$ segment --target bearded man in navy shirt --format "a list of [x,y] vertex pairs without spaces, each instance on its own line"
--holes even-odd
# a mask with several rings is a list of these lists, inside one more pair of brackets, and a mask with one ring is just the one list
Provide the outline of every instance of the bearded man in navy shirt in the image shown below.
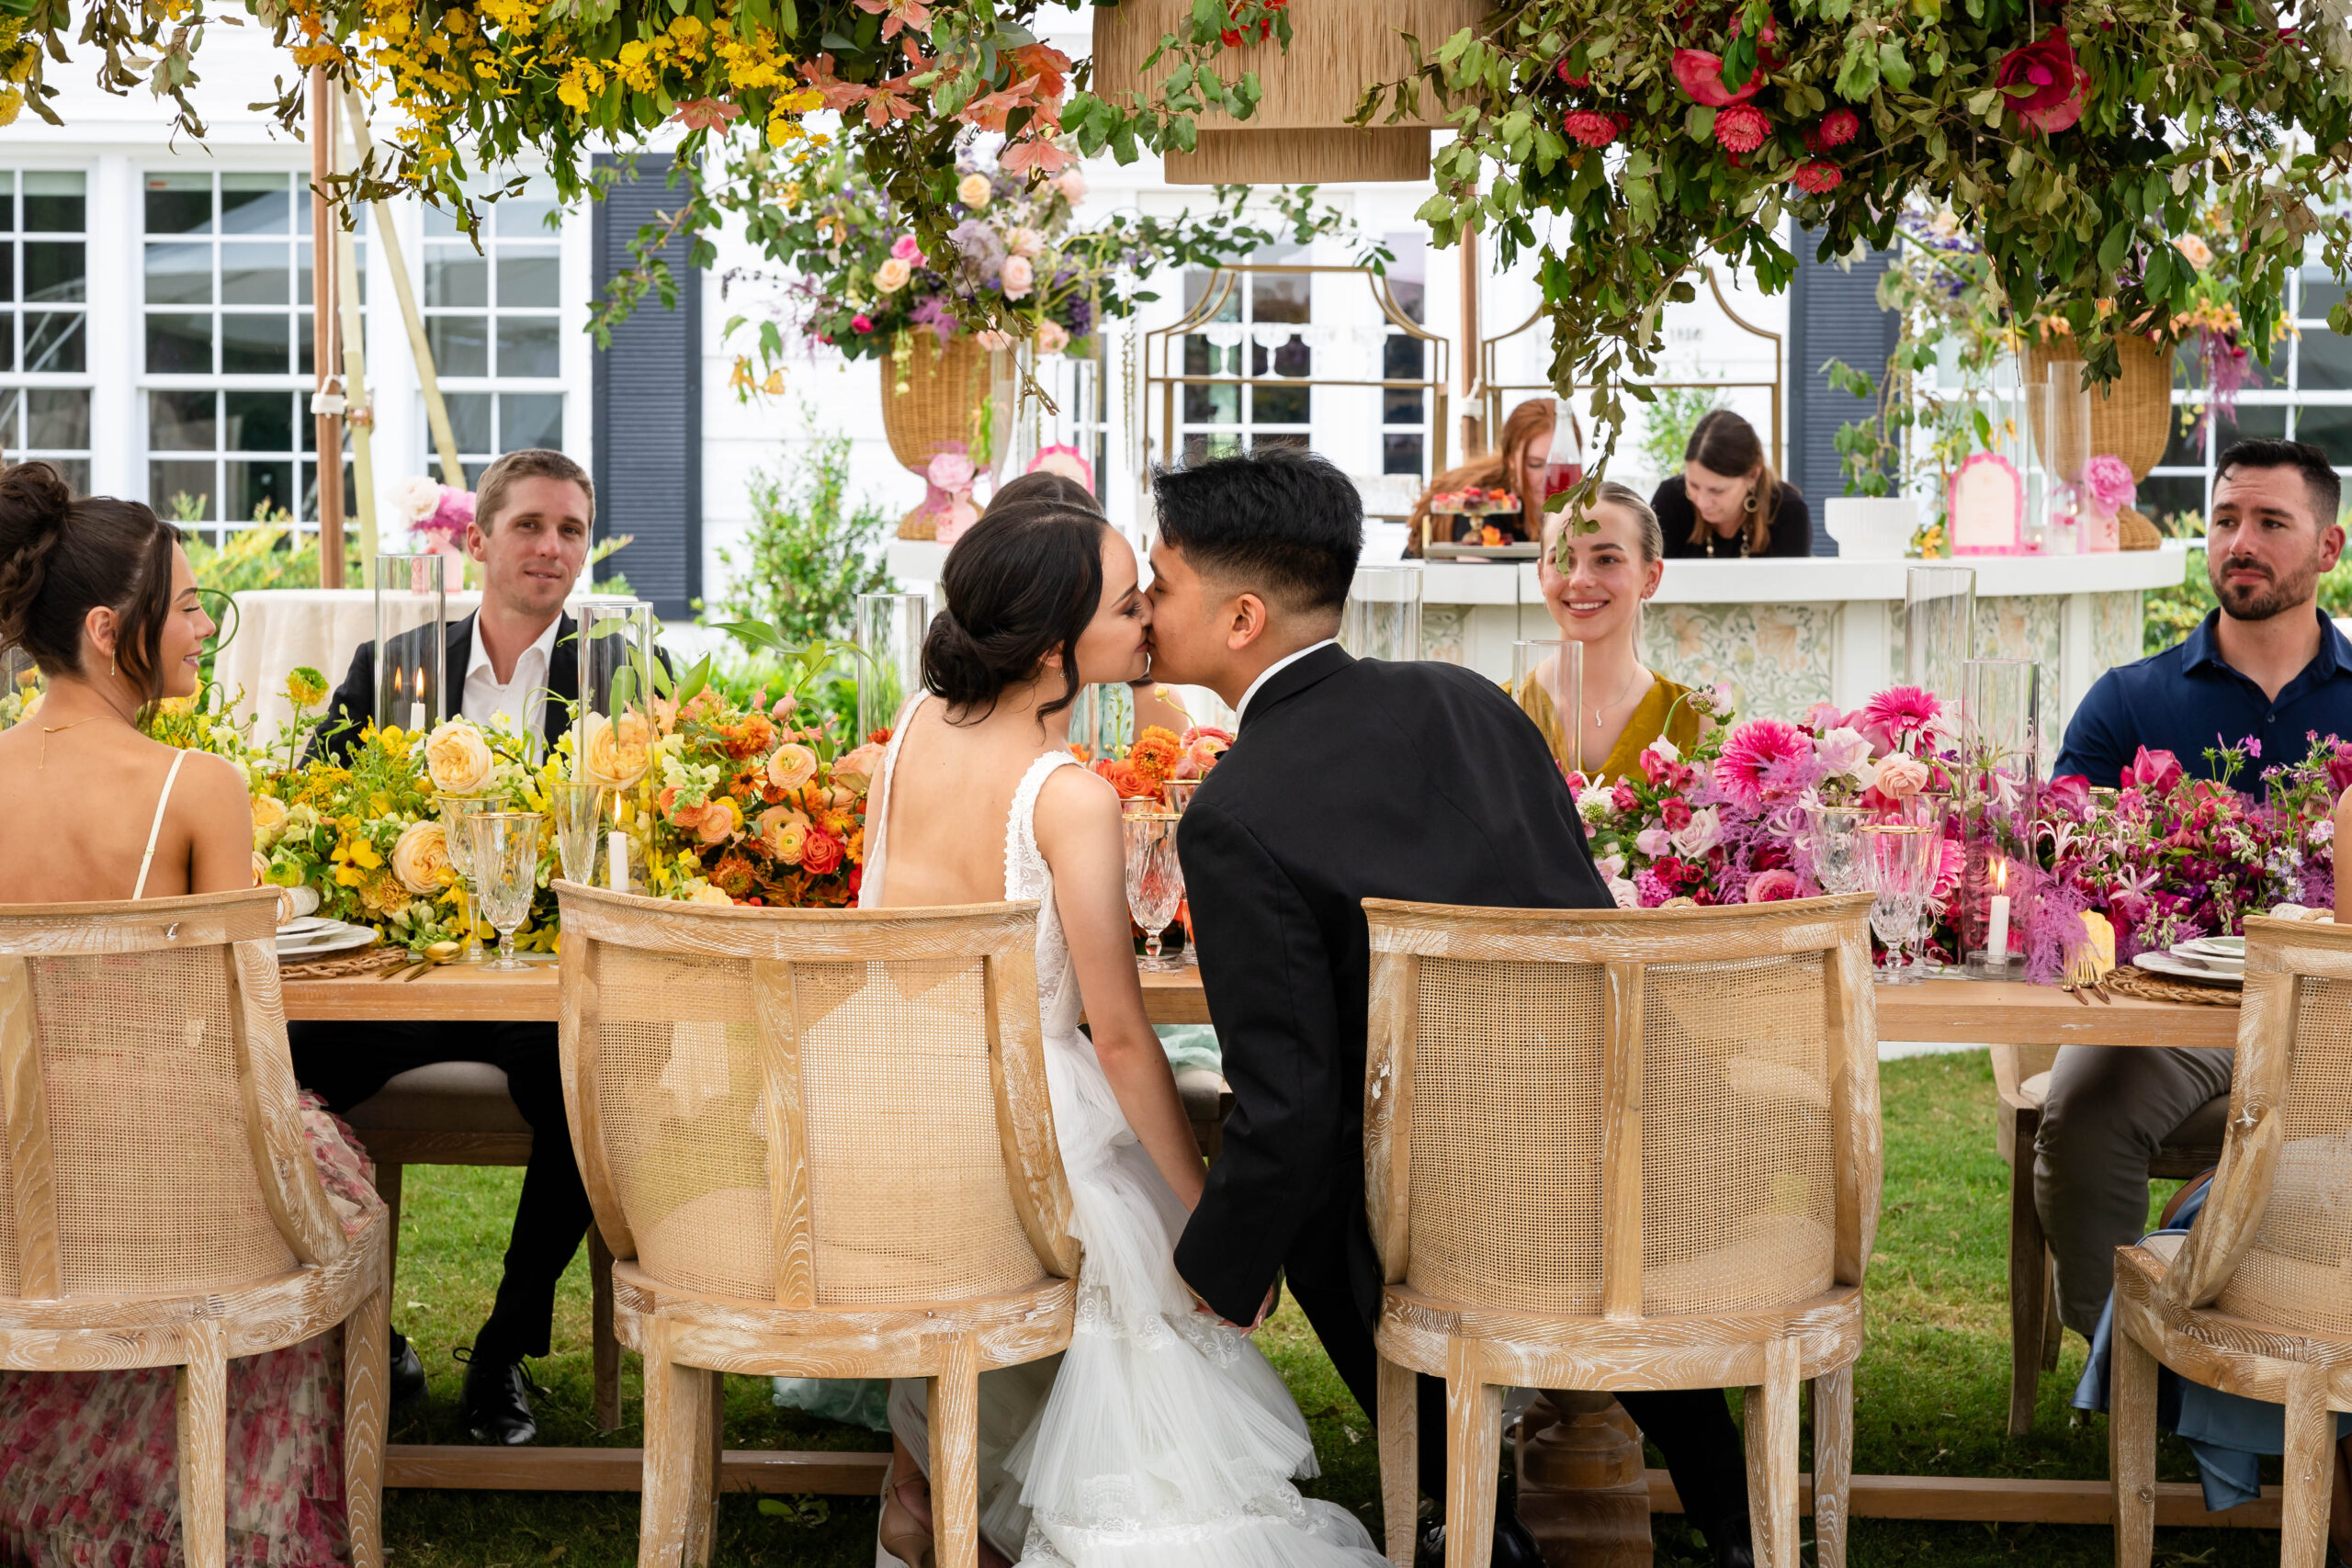
[[[2232,446],[2218,461],[2207,546],[2207,568],[2219,607],[2178,646],[2102,675],[2071,719],[2054,773],[2112,787],[2141,750],[2169,751],[2192,776],[2216,776],[2207,754],[2250,739],[2260,742],[2259,761],[2235,782],[2258,790],[2261,765],[2302,758],[2312,735],[2352,737],[2352,645],[2316,607],[2316,581],[2343,553],[2340,480],[2323,452],[2303,443],[2255,439]],[[2035,1200],[2055,1261],[2060,1319],[2088,1338],[2111,1292],[2113,1248],[2137,1241],[2146,1224],[2148,1162],[2157,1148],[2193,1121],[2197,1134],[2182,1141],[2219,1145],[2231,1079],[2230,1049],[2065,1046],[2057,1055],[2036,1145]]]

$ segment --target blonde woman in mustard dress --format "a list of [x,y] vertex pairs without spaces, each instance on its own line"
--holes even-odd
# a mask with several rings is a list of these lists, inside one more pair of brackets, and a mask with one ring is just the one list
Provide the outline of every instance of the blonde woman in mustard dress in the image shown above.
[[1604,481],[1588,514],[1589,532],[1566,533],[1567,512],[1556,510],[1546,516],[1537,571],[1545,604],[1562,637],[1583,646],[1582,701],[1572,716],[1560,711],[1574,700],[1563,691],[1555,656],[1522,679],[1514,695],[1542,731],[1562,767],[1596,782],[1613,782],[1637,771],[1640,753],[1662,737],[1685,752],[1699,739],[1705,718],[1686,701],[1690,689],[1650,671],[1640,659],[1641,606],[1657,592],[1664,574],[1664,544],[1657,516],[1637,493],[1614,481]]

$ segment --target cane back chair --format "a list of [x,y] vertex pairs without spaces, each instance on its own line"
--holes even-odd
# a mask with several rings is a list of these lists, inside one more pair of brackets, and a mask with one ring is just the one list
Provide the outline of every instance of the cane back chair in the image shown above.
[[388,1228],[381,1208],[348,1235],[323,1187],[302,1130],[284,1025],[275,941],[278,899],[266,889],[132,902],[0,907],[0,1112],[6,1122],[7,1155],[0,1173],[0,1368],[33,1372],[175,1369],[177,1469],[184,1557],[192,1568],[217,1568],[226,1560],[227,1361],[287,1348],[343,1325],[344,1465],[352,1562],[360,1568],[379,1565],[388,1342]]
[[1035,902],[926,909],[812,910],[703,907],[610,893],[565,883],[558,885],[564,931],[561,1049],[571,1133],[598,1224],[615,1258],[616,1328],[644,1359],[646,1448],[640,1562],[657,1568],[707,1562],[715,1517],[720,1373],[927,1378],[939,1563],[971,1568],[978,1555],[977,1380],[981,1371],[1038,1359],[1067,1348],[1074,1319],[1078,1251],[1048,1101],[1035,974]]
[[2245,920],[2246,966],[2227,1127],[2218,1173],[2187,1238],[2158,1236],[2116,1252],[2109,1437],[2119,1568],[2145,1568],[2153,1552],[2157,1363],[2199,1383],[2285,1406],[2281,1562],[2284,1568],[2320,1568],[2326,1557],[2336,1413],[2352,1412],[2352,928],[2255,918]]
[[1814,1382],[1815,1533],[1822,1564],[1842,1563],[1851,1441],[1851,1369],[1862,1344],[1862,1284],[1878,1216],[1881,1148],[1867,895],[1763,905],[1651,912],[1496,910],[1366,900],[1372,959],[1365,1121],[1368,1208],[1386,1283],[1376,1338],[1381,1360],[1378,1416],[1389,1557],[1402,1568],[1413,1562],[1416,1372],[1442,1376],[1448,1387],[1447,1568],[1483,1567],[1490,1550],[1503,1389],[1515,1385],[1575,1391],[1743,1386],[1755,1558],[1768,1568],[1797,1568],[1799,1382]]
[[[2010,1176],[2007,1284],[2011,1343],[2009,1435],[2021,1437],[2031,1430],[2041,1375],[2057,1368],[2063,1333],[2054,1300],[2054,1270],[2034,1197],[2035,1146],[2058,1044],[1995,1044],[1989,1050],[1996,1091],[1996,1147]],[[2229,1096],[2216,1096],[2165,1137],[2149,1162],[2150,1180],[2191,1178],[2217,1165]]]

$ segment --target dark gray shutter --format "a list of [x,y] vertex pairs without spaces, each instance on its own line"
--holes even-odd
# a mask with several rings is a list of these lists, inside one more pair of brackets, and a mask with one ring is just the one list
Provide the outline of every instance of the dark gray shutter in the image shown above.
[[1871,251],[1847,268],[1815,259],[1822,235],[1799,230],[1793,242],[1799,261],[1791,293],[1790,478],[1804,494],[1812,513],[1815,555],[1836,555],[1837,547],[1825,531],[1825,501],[1846,493],[1836,435],[1839,426],[1874,412],[1873,405],[1831,388],[1821,367],[1835,358],[1881,382],[1898,337],[1899,317],[1877,306],[1876,288],[1893,253]]
[[[611,558],[611,565],[665,619],[687,619],[702,592],[700,272],[687,265],[688,243],[677,239],[662,252],[679,286],[676,307],[664,310],[658,293],[649,291],[613,333],[610,348],[594,353],[594,478],[597,489],[596,536],[633,536],[632,543]],[[667,185],[668,157],[647,153],[637,158],[635,178],[618,178],[594,208],[594,274],[600,299],[608,281],[634,264],[630,245],[640,227],[682,204],[685,191]],[[619,167],[625,161],[599,155],[598,168]]]

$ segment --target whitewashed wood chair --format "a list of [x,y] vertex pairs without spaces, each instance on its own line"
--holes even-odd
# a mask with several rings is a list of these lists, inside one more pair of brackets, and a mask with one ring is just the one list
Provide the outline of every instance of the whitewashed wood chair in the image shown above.
[[2352,928],[2256,918],[2245,920],[2246,969],[2228,1121],[2219,1170],[2189,1234],[2117,1249],[2109,1439],[2119,1568],[2145,1568],[2153,1552],[2158,1362],[2199,1383],[2285,1406],[2281,1562],[2285,1568],[2319,1568],[2326,1561],[2336,1413],[2352,1411]]
[[[1995,1044],[1988,1049],[1996,1092],[1996,1146],[2010,1175],[2007,1283],[2011,1344],[2009,1435],[2021,1437],[2031,1430],[2041,1375],[2057,1368],[2063,1334],[2054,1299],[2054,1271],[2034,1197],[2035,1145],[2058,1049],[2056,1043]],[[2191,1178],[2217,1165],[2229,1098],[2223,1094],[2208,1102],[2167,1136],[2149,1163],[2151,1180]]]
[[968,1568],[978,1560],[977,1379],[981,1371],[1038,1359],[1066,1348],[1073,1327],[1078,1255],[1048,1100],[1035,976],[1035,902],[930,909],[808,910],[701,907],[616,894],[560,883],[563,935],[562,1058],[571,1129],[598,1224],[614,1256],[616,1330],[644,1358],[646,1439],[640,1563],[655,1568],[707,1562],[715,1520],[721,1373],[929,1379],[933,1495],[941,1568]]
[[353,1563],[367,1568],[381,1563],[380,1512],[388,1332],[389,1228],[379,1209],[356,1235],[346,1235],[322,1185],[302,1130],[283,1018],[275,943],[277,893],[269,889],[123,903],[0,907],[0,1099],[9,1142],[0,1179],[0,1368],[45,1371],[175,1368],[178,1486],[185,1560],[194,1568],[216,1568],[226,1560],[227,1361],[286,1348],[343,1325],[345,1476]]
[[1389,1556],[1402,1568],[1413,1562],[1416,1372],[1447,1380],[1447,1568],[1483,1568],[1490,1551],[1503,1390],[1510,1386],[1607,1391],[1744,1387],[1755,1560],[1768,1568],[1797,1568],[1799,1383],[1814,1382],[1815,1537],[1822,1565],[1843,1563],[1851,1450],[1851,1368],[1862,1346],[1862,1279],[1873,1245],[1880,1195],[1881,1134],[1867,895],[1764,905],[1648,912],[1497,910],[1366,900],[1372,956],[1365,1122],[1368,1210],[1386,1282],[1378,1329],[1380,1440]]

